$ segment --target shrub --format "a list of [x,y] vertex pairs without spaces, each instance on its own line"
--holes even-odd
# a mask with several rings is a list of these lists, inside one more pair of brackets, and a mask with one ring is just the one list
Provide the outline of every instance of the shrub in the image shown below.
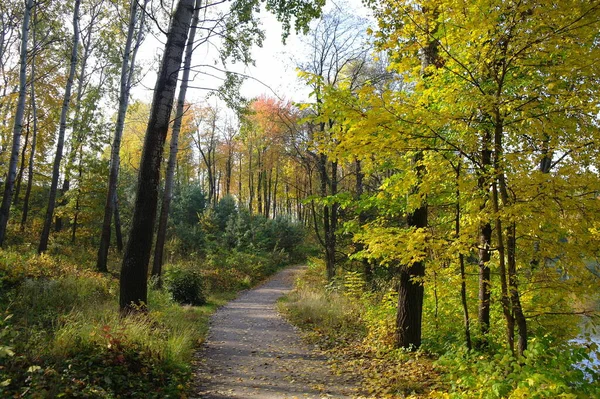
[[183,268],[173,268],[169,270],[165,277],[167,289],[171,293],[173,300],[181,304],[187,304],[197,306],[205,304],[206,300],[203,278],[199,271],[195,270],[192,268]]

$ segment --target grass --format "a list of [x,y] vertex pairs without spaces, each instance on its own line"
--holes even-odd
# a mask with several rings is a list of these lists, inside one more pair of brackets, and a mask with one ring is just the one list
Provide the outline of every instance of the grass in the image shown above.
[[[38,256],[31,250],[0,250],[0,356],[0,397],[47,398],[68,397],[111,398],[185,398],[192,390],[193,354],[206,336],[210,317],[218,307],[235,297],[238,292],[280,268],[283,263],[278,256],[230,254],[222,259],[216,256],[205,262],[185,260],[185,264],[167,265],[171,268],[198,268],[211,286],[205,306],[188,306],[175,303],[167,290],[149,289],[149,312],[131,317],[121,318],[118,311],[118,281],[114,274],[100,274],[80,266],[93,264],[92,252],[78,251],[70,257],[51,255]],[[239,284],[240,276],[249,282]],[[258,260],[262,267],[255,267]]]
[[[573,366],[588,358],[596,346],[584,347],[575,345],[561,338],[562,325],[555,337],[546,332],[540,334],[533,330],[529,343],[529,348],[524,357],[517,359],[507,350],[502,348],[501,337],[482,350],[467,350],[462,344],[463,334],[461,326],[450,312],[435,312],[434,299],[426,296],[423,318],[423,346],[418,351],[410,352],[395,348],[394,340],[397,293],[388,290],[370,291],[361,288],[361,284],[351,272],[331,283],[327,283],[323,263],[314,259],[306,273],[298,279],[295,290],[280,302],[280,307],[292,323],[300,327],[311,341],[318,344],[328,352],[339,372],[355,373],[368,397],[381,398],[454,398],[458,399],[481,398],[497,399],[504,398],[543,398],[558,397],[579,398],[600,397],[600,384],[586,378],[583,371]],[[501,320],[500,310],[495,308],[495,320]],[[597,371],[587,369],[588,375],[597,375]],[[496,338],[490,334],[490,341]]]

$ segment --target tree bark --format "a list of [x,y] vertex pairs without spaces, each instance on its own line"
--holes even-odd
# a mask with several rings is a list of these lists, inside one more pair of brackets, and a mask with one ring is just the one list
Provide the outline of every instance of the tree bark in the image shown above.
[[129,238],[125,249],[120,278],[120,307],[123,314],[145,308],[147,303],[147,278],[154,224],[156,216],[161,165],[163,148],[169,125],[181,63],[194,8],[194,0],[180,0],[175,11],[169,31],[160,69],[155,88],[141,159],[135,204]]
[[161,278],[162,272],[164,244],[165,245],[168,216],[172,197],[173,185],[178,148],[178,139],[181,128],[184,111],[185,99],[189,80],[196,28],[199,21],[199,13],[201,5],[201,0],[196,0],[195,8],[187,42],[182,81],[179,92],[176,110],[176,115],[171,134],[170,149],[169,157],[166,172],[165,185],[163,193],[162,203],[157,233],[152,271],[152,276],[156,278],[159,288],[162,284]]
[[[461,282],[461,302],[463,309],[463,317],[465,336],[465,342],[468,350],[472,349],[472,344],[470,330],[470,322],[467,298],[466,277],[464,255],[461,251],[459,254],[459,263]],[[461,165],[461,161],[460,159],[456,169],[456,194],[455,223],[455,233],[456,239],[460,239],[460,234],[461,200],[460,184]]]
[[[71,140],[71,144],[64,171],[64,178],[61,193],[62,198],[59,202],[59,207],[64,207],[67,203],[65,195],[70,189],[71,171],[83,139],[83,129],[81,125],[81,118],[82,100],[84,92],[86,67],[90,55],[92,39],[91,39],[97,14],[92,16],[92,20],[88,23],[86,36],[85,32],[82,36],[83,48],[83,53],[81,59],[81,66],[77,86],[77,92],[75,102],[75,114],[72,126],[73,130]],[[63,221],[62,216],[58,215],[55,221],[55,231],[60,232],[63,226]]]
[[[492,236],[492,228],[489,221],[485,221],[480,224],[479,231],[478,250],[479,282],[479,293],[478,320],[481,333],[485,342],[485,337],[488,333],[490,324],[491,272],[489,267],[490,255],[490,248]],[[491,138],[489,132],[486,131],[483,138],[481,153],[481,170],[478,179],[478,189],[484,198],[484,202],[481,206],[480,211],[483,212],[489,197],[489,176],[491,161],[491,155],[490,144]]]
[[[508,292],[506,269],[506,255],[504,243],[504,235],[501,218],[497,215],[495,225],[497,240],[496,246],[497,246],[499,261],[499,269],[501,289],[501,299],[500,297],[503,312],[506,322],[506,336],[509,349],[514,353],[514,318],[511,310]],[[498,214],[499,210],[499,204],[497,182],[493,182],[492,198],[495,213]]]
[[[364,174],[362,168],[361,162],[358,158],[355,161],[355,169],[356,177],[355,192],[356,200],[359,201],[364,191]],[[363,258],[362,261],[363,271],[365,279],[366,284],[369,289],[373,289],[373,270],[371,262],[367,258]],[[367,218],[365,212],[359,209],[358,219],[360,227],[366,223]],[[356,244],[356,251],[359,252],[364,249],[364,245],[360,242]]]
[[118,194],[115,190],[114,207],[114,215],[115,231],[115,235],[117,250],[119,253],[123,251],[124,243],[123,245],[122,229],[122,225],[120,215],[118,198]]
[[[398,290],[399,294],[396,324],[396,346],[413,350],[418,348],[421,344],[422,314],[424,295],[424,288],[422,279],[425,275],[425,267],[424,262],[420,261],[409,265],[400,265],[399,285]],[[428,208],[426,202],[412,212],[407,215],[407,226],[418,229],[427,227],[428,221]],[[420,153],[415,156],[415,163],[418,170],[417,174],[421,176],[425,173],[422,166],[417,165],[422,155]]]
[[[20,227],[21,231],[24,231],[27,220],[29,208],[29,203],[33,181],[33,170],[34,160],[37,142],[37,111],[35,91],[36,63],[35,65],[36,55],[35,51],[32,55],[31,64],[31,75],[30,94],[31,110],[33,126],[32,139],[28,170],[28,176],[26,192],[23,202],[23,210]],[[34,11],[34,27],[32,31],[33,47],[35,48],[37,44],[36,37],[36,31],[37,13]]]
[[[424,262],[420,261],[407,265],[400,265],[399,293],[396,323],[396,346],[413,350],[421,345],[422,314],[424,295],[424,288],[422,279],[425,275],[425,267]],[[433,38],[437,30],[437,24],[430,30],[428,17],[426,28],[426,33],[430,36],[430,40],[423,50],[422,57],[421,74],[427,79],[429,66],[437,65],[438,57],[437,43]],[[424,201],[420,206],[407,215],[407,227],[418,229],[426,228],[428,224],[428,205]],[[419,181],[426,172],[424,166],[419,164],[423,157],[422,151],[414,155],[413,162]],[[437,11],[433,10],[431,21],[436,24]],[[422,13],[427,14],[431,12],[424,7]],[[419,188],[418,184],[412,189],[416,192]]]
[[[137,21],[137,1],[132,1],[130,8],[130,17],[126,41],[123,56],[123,61],[121,67],[119,106],[111,150],[111,154],[109,180],[105,204],[102,228],[97,258],[96,269],[101,272],[107,272],[108,252],[110,246],[111,228],[111,221],[114,213],[114,209],[120,164],[120,149],[122,136],[126,114],[129,102],[129,94],[131,87],[131,78],[135,64],[135,57],[141,41],[141,33],[143,29],[144,22],[145,10],[141,10],[141,17],[137,40],[132,53],[132,46],[135,29]],[[145,8],[147,1],[145,1],[144,8]]]
[[65,93],[62,106],[55,158],[54,159],[52,177],[47,209],[38,249],[38,253],[44,253],[47,249],[51,226],[55,208],[60,170],[60,164],[63,156],[64,138],[66,129],[68,112],[71,99],[71,92],[78,60],[79,32],[79,14],[80,0],[76,0],[74,5],[73,20],[74,31],[69,73],[65,89]]
[[27,51],[28,37],[31,13],[33,6],[33,0],[27,0],[25,6],[22,29],[20,56],[19,89],[19,94],[15,116],[13,132],[11,155],[5,185],[2,203],[0,207],[0,248],[4,243],[12,198],[20,148],[20,143],[26,99]]
[[26,128],[26,132],[22,150],[21,153],[21,161],[19,169],[16,180],[16,184],[13,205],[17,206],[21,187],[24,170],[25,169],[26,149],[28,144],[30,133],[30,117],[28,113],[28,118]]

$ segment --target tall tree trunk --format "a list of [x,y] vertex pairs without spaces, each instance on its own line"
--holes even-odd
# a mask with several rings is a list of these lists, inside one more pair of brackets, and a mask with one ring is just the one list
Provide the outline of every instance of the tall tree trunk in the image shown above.
[[[333,246],[331,244],[332,231],[331,220],[331,211],[329,205],[323,205],[323,214],[322,218],[323,222],[323,244],[325,253],[327,281],[332,281],[335,276],[335,253],[331,251]],[[320,196],[324,199],[328,194],[328,183],[329,177],[327,167],[328,162],[326,154],[319,154],[318,162],[318,166],[320,181]],[[315,221],[315,228],[318,232],[318,227]]]
[[[425,275],[425,265],[423,261],[419,261],[408,265],[400,265],[398,290],[399,296],[396,323],[396,346],[413,350],[417,348],[421,345],[422,314],[424,294],[424,288],[422,279]],[[428,208],[426,202],[412,212],[407,215],[407,226],[418,229],[426,228],[428,224]],[[422,176],[425,172],[423,167],[418,165],[423,155],[420,153],[415,156],[415,163],[417,170],[417,175]]]
[[47,209],[38,249],[38,253],[44,253],[47,249],[51,226],[55,208],[61,160],[63,155],[64,139],[66,129],[68,112],[71,99],[71,94],[78,58],[79,34],[79,14],[80,0],[75,0],[73,16],[73,25],[74,31],[69,73],[65,89],[65,93],[62,105],[56,151],[53,166],[52,177]]
[[265,199],[264,210],[264,216],[269,219],[270,215],[271,201],[272,179],[272,169],[264,171],[264,195]]
[[16,180],[16,184],[13,205],[17,205],[18,203],[21,186],[24,171],[25,167],[25,162],[26,158],[25,156],[30,134],[30,114],[27,119],[26,132],[22,150],[21,153],[21,161],[19,169]]
[[277,216],[277,193],[279,181],[279,167],[277,166],[275,170],[275,176],[272,201],[272,216],[274,220]]
[[122,225],[121,221],[119,207],[118,194],[115,190],[114,209],[115,239],[117,247],[117,251],[120,253],[122,252],[124,247],[122,233]]
[[[489,331],[490,321],[491,277],[491,273],[489,265],[490,257],[490,250],[492,235],[492,227],[488,219],[480,223],[479,230],[478,256],[479,276],[479,295],[478,318],[481,333],[484,338],[484,345],[486,341],[485,337]],[[482,140],[481,159],[481,170],[478,179],[478,190],[484,198],[484,201],[480,208],[480,212],[484,212],[489,195],[489,185],[491,161],[491,140],[490,133],[486,131]]]
[[108,252],[110,246],[111,228],[111,221],[114,213],[114,209],[120,164],[120,148],[125,119],[129,101],[129,94],[131,87],[131,81],[133,72],[135,65],[135,57],[141,41],[144,22],[146,0],[144,3],[144,9],[140,10],[141,17],[137,40],[132,52],[133,39],[137,21],[137,1],[132,1],[130,8],[130,17],[127,35],[121,68],[119,102],[119,106],[111,150],[111,154],[109,178],[107,194],[105,202],[103,222],[99,248],[97,258],[96,269],[101,272],[107,272]]
[[[521,306],[516,265],[516,225],[514,221],[509,221],[506,231],[506,249],[507,263],[508,267],[506,271],[508,278],[508,294],[503,286],[503,296],[506,295],[510,300],[510,304],[512,309],[511,322],[511,327],[514,331],[514,323],[516,322],[518,329],[518,341],[517,352],[521,357],[527,348],[527,323]],[[498,181],[500,196],[504,207],[511,203],[508,192],[504,170],[500,167],[500,162],[503,157],[503,145],[502,141],[503,129],[503,124],[498,110],[496,110],[495,119],[495,130],[494,141],[496,158],[495,159],[495,169]],[[514,332],[510,344],[511,344],[514,351]],[[503,258],[500,263],[503,264]],[[503,284],[506,284],[506,278]]]
[[71,243],[75,245],[76,239],[76,235],[78,224],[79,215],[80,209],[81,187],[81,183],[83,172],[83,158],[82,149],[80,146],[79,151],[78,174],[78,178],[80,183],[77,188],[76,193],[77,191],[75,203],[75,207],[71,229]]
[[168,34],[161,66],[157,80],[142,152],[134,211],[131,228],[124,255],[120,278],[120,308],[124,314],[147,306],[147,279],[154,224],[156,215],[163,148],[169,125],[181,63],[194,8],[194,0],[180,0],[175,11]]
[[[424,288],[422,279],[425,275],[425,266],[423,260],[406,265],[400,265],[400,275],[398,289],[399,295],[396,322],[396,346],[413,350],[421,345],[422,314],[424,295]],[[437,24],[437,10],[430,11],[425,6],[422,11],[426,16],[426,32],[429,36],[429,44],[423,49],[421,73],[425,79],[428,75],[428,68],[438,62],[438,48],[434,37],[437,30],[437,25],[430,29],[430,22]],[[407,224],[409,228],[420,229],[426,228],[428,224],[428,205],[424,201],[419,207],[407,215]],[[417,171],[417,176],[420,182],[425,172],[424,166],[419,164],[423,158],[422,151],[414,155],[413,163]],[[417,183],[413,190],[418,191],[419,187]]]
[[252,144],[250,142],[248,152],[249,152],[248,171],[248,190],[249,194],[248,207],[249,212],[252,216],[253,212],[254,186],[254,180],[252,168],[253,152]]
[[244,201],[242,189],[242,154],[240,151],[239,158],[239,169],[238,188],[238,197],[239,203],[240,205],[245,202]]
[[[37,142],[37,109],[35,91],[36,67],[35,61],[36,59],[35,51],[32,55],[31,64],[31,76],[30,93],[31,111],[33,124],[33,128],[31,148],[28,169],[28,175],[27,186],[23,204],[23,210],[20,227],[22,232],[24,231],[28,216],[29,204],[33,180],[33,170],[34,160]],[[36,36],[37,9],[34,13],[34,24],[32,32],[33,45],[34,49],[37,45]]]
[[[92,15],[92,21],[88,24],[87,39],[89,40],[85,41],[86,34],[83,34],[84,42],[81,66],[77,87],[77,93],[75,99],[75,114],[72,125],[73,129],[70,149],[64,170],[64,176],[63,185],[61,189],[61,199],[58,206],[63,208],[67,203],[65,196],[70,189],[71,171],[80,147],[83,141],[83,128],[81,125],[81,118],[82,100],[84,92],[85,74],[88,60],[90,55],[92,31],[94,27],[94,21],[97,15]],[[63,220],[61,215],[57,215],[55,222],[55,231],[61,231],[63,226]]]
[[[509,349],[514,353],[514,318],[511,309],[508,291],[506,268],[506,255],[504,243],[504,235],[501,218],[498,215],[495,222],[495,226],[497,241],[496,245],[497,247],[499,262],[499,270],[501,289],[501,299],[500,297],[503,312],[506,322],[506,336]],[[497,183],[495,180],[493,183],[492,196],[494,211],[497,216],[499,212],[499,203]]]
[[165,184],[163,195],[156,240],[152,271],[152,276],[156,278],[158,286],[161,287],[161,280],[163,261],[163,254],[166,235],[168,216],[172,195],[175,167],[178,150],[178,139],[181,128],[184,112],[184,108],[190,73],[192,56],[194,48],[194,41],[199,18],[199,13],[201,5],[201,0],[196,0],[192,23],[187,41],[182,80],[180,87],[176,110],[176,115],[172,130],[171,136],[169,157],[167,166]]
[[[337,226],[339,206],[338,202],[334,201],[331,205],[329,215],[330,219],[329,224],[328,237],[326,234],[326,243],[328,247],[327,253],[331,257],[330,262],[333,267],[332,271],[335,275],[337,246]],[[331,169],[329,183],[329,191],[331,196],[337,195],[338,191],[337,186],[338,188],[338,166],[337,162],[330,162]]]
[[[463,317],[465,336],[465,342],[468,349],[472,349],[472,344],[470,330],[470,320],[467,299],[466,278],[464,254],[461,252],[459,255],[459,261],[461,284],[461,302],[463,309]],[[461,165],[462,160],[459,160],[456,169],[456,197],[455,220],[455,235],[457,240],[460,240],[461,226],[460,222],[461,214],[461,196],[460,187]]]
[[[364,191],[364,174],[362,168],[361,162],[358,158],[355,161],[355,169],[356,177],[355,192],[356,200],[359,201]],[[369,289],[373,289],[373,271],[371,262],[368,259],[364,258],[362,260],[363,271],[365,279],[366,284]],[[365,212],[359,209],[358,219],[360,227],[366,223],[367,218]],[[357,253],[364,249],[364,244],[359,242],[355,244]]]
[[19,89],[19,94],[15,116],[13,132],[11,155],[4,190],[2,203],[0,207],[0,248],[4,243],[12,198],[20,148],[20,143],[26,99],[26,84],[27,80],[26,76],[27,68],[27,46],[31,12],[34,5],[33,0],[27,0],[24,12],[22,28],[20,56]]

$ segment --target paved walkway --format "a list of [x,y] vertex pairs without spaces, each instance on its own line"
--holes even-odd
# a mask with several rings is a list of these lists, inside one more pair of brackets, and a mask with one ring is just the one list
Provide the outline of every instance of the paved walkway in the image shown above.
[[332,374],[323,355],[302,342],[296,329],[279,315],[276,308],[277,299],[292,289],[295,276],[302,268],[295,267],[281,271],[261,286],[244,293],[238,298],[217,311],[213,317],[208,337],[203,348],[197,355],[198,365],[196,398],[208,399],[242,398],[269,399],[292,399],[351,398],[356,396],[357,389],[352,382],[350,376],[338,376]]

